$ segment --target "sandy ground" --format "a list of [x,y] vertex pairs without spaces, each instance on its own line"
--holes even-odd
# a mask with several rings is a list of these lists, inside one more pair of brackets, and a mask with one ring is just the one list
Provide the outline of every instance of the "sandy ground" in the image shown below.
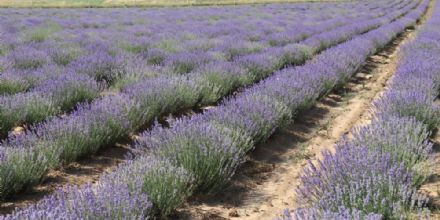
[[231,185],[218,195],[212,196],[196,196],[190,201],[171,218],[188,219],[272,219],[280,215],[284,209],[297,207],[294,189],[299,183],[299,175],[308,160],[315,161],[321,157],[320,152],[324,149],[332,149],[334,145],[343,135],[347,135],[353,127],[368,123],[372,116],[371,103],[381,95],[396,69],[398,62],[399,47],[414,38],[416,32],[412,29],[408,29],[405,33],[400,36],[381,52],[369,58],[367,62],[344,88],[327,96],[309,111],[302,113],[295,123],[272,136],[268,142],[259,145],[233,179]]
[[433,145],[434,143],[432,158],[432,162],[430,167],[431,169],[430,171],[432,174],[421,188],[420,190],[423,194],[428,196],[430,209],[432,210],[432,219],[440,219],[440,134],[439,133],[432,139]]

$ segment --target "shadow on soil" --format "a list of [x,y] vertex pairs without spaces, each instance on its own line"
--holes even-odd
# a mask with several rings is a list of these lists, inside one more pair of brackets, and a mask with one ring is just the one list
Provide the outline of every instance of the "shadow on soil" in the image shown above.
[[[210,206],[216,206],[220,205],[226,208],[238,207],[244,204],[245,200],[259,201],[263,202],[267,200],[263,195],[251,190],[257,185],[260,185],[272,175],[272,171],[283,163],[299,162],[303,159],[308,159],[311,155],[306,154],[307,141],[318,132],[326,132],[325,118],[329,118],[329,108],[335,108],[342,105],[346,101],[351,99],[357,91],[356,86],[362,86],[365,82],[369,80],[379,66],[388,63],[390,56],[413,29],[407,29],[405,33],[398,35],[394,41],[393,41],[375,55],[369,57],[363,66],[356,72],[361,74],[353,76],[346,85],[334,91],[319,101],[319,105],[316,105],[305,112],[298,114],[294,123],[278,131],[264,143],[258,144],[253,152],[249,153],[247,161],[240,168],[232,179],[230,184],[223,191],[213,195],[196,195],[189,199],[187,206],[193,208],[197,214],[197,219],[225,219],[215,210],[206,211],[196,207],[203,204]],[[194,215],[188,208],[184,208],[175,212],[169,219],[193,219]],[[230,212],[228,216],[235,217],[234,212]],[[286,152],[289,151],[288,157],[286,160]]]
[[[280,130],[270,137],[268,141],[258,144],[253,152],[249,156],[248,160],[242,165],[227,187],[221,192],[215,195],[196,195],[189,200],[190,205],[199,205],[203,203],[211,205],[216,205],[220,204],[226,207],[231,207],[243,205],[243,198],[257,200],[265,201],[264,196],[257,194],[249,195],[249,189],[254,188],[255,185],[260,185],[270,176],[272,171],[282,163],[286,162],[285,153],[293,150],[295,153],[290,156],[293,156],[287,160],[290,162],[300,160],[309,156],[304,153],[305,144],[318,128],[323,126],[317,123],[323,120],[327,115],[329,107],[336,107],[344,100],[338,96],[329,96],[322,100],[321,107],[314,107],[296,118],[295,123],[291,124]],[[191,215],[184,210],[174,214],[170,219],[189,219]],[[214,212],[202,213],[201,219],[225,219]]]

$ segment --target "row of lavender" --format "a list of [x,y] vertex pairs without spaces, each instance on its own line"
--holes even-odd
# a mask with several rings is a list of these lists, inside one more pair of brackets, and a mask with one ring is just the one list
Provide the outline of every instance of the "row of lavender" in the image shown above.
[[[379,7],[367,14],[360,13],[359,18],[351,15],[338,16],[330,20],[319,20],[329,18],[329,16],[308,19],[300,22],[317,24],[313,27],[304,27],[293,34],[289,31],[292,27],[284,23],[277,25],[278,19],[270,20],[270,24],[288,30],[275,32],[279,38],[272,37],[268,40],[254,39],[245,39],[255,32],[249,31],[245,34],[235,32],[209,38],[210,45],[201,48],[197,47],[180,52],[169,53],[164,58],[164,63],[148,68],[149,61],[140,54],[153,50],[146,45],[135,50],[120,52],[121,48],[116,48],[109,46],[112,42],[82,42],[83,47],[93,55],[81,55],[77,50],[71,51],[65,51],[64,45],[57,45],[56,41],[43,39],[28,41],[27,37],[16,45],[10,44],[11,50],[5,58],[5,62],[9,66],[1,76],[0,87],[4,92],[12,93],[27,89],[31,91],[0,97],[0,135],[6,135],[13,127],[27,123],[41,122],[50,116],[60,114],[75,107],[78,102],[87,102],[99,97],[99,92],[104,88],[106,83],[98,83],[93,80],[106,81],[120,89],[134,84],[144,78],[153,78],[158,75],[168,75],[172,72],[188,74],[188,78],[179,76],[166,76],[160,80],[174,85],[176,81],[190,81],[189,84],[197,83],[201,90],[200,94],[207,94],[201,98],[201,103],[214,102],[235,88],[250,84],[286,65],[301,63],[306,58],[335,42],[331,37],[339,36],[321,33],[349,24],[351,22],[359,22],[381,16],[390,8],[384,7]],[[395,8],[410,7],[417,2],[411,1],[389,2],[390,7]],[[226,36],[234,38],[234,43],[239,42],[238,46],[225,46],[226,42],[219,39]],[[118,39],[119,35],[100,30],[101,37],[103,32]],[[353,11],[364,11],[366,6],[360,5]],[[47,62],[50,56],[54,61],[61,60],[55,65]],[[293,43],[306,39],[300,46]],[[187,39],[177,45],[187,45]],[[301,23],[296,20],[289,23],[296,24]],[[328,41],[323,41],[321,37],[326,37]],[[61,40],[65,44],[70,40]],[[72,32],[74,29],[63,28]],[[206,37],[199,34],[197,38]],[[37,61],[42,58],[47,61]],[[74,56],[71,52],[79,53]],[[42,30],[37,28],[37,33]],[[139,43],[134,39],[134,44]],[[242,38],[246,40],[237,41]],[[123,48],[128,46],[123,44]],[[146,79],[150,81],[155,79]]]
[[[71,43],[79,43],[77,50],[90,49],[87,53],[78,55],[88,56],[92,52],[96,52],[93,57],[108,57],[107,49],[113,50],[116,48],[107,48],[114,44],[129,44],[120,47],[127,48],[131,52],[147,53],[151,50],[163,50],[157,53],[167,53],[162,59],[170,61],[166,56],[181,52],[185,53],[200,52],[216,47],[215,51],[222,51],[228,60],[237,56],[275,45],[285,45],[292,42],[291,36],[296,35],[296,29],[308,29],[318,21],[334,18],[334,14],[341,14],[353,18],[348,8],[355,7],[362,13],[362,9],[368,9],[368,4],[358,6],[351,4],[303,4],[301,5],[275,5],[268,7],[245,7],[207,8],[203,10],[186,9],[166,10],[87,10],[77,11],[61,10],[57,11],[49,10],[10,10],[2,11],[2,19],[5,38],[2,41],[2,47],[11,48],[5,51],[10,53],[3,62],[4,66],[19,69],[33,68],[51,61],[44,60],[49,57],[54,60],[51,64],[70,64],[77,55],[68,53],[73,51]],[[96,61],[87,57],[82,63]],[[325,13],[319,12],[322,7],[328,7]],[[370,7],[375,7],[384,12],[381,8],[374,4]],[[229,51],[242,47],[242,51]],[[50,21],[46,20],[49,15],[53,17]],[[304,9],[312,13],[301,13]],[[146,20],[144,16],[149,16],[152,20]],[[18,17],[26,16],[26,19],[18,19]],[[248,45],[255,41],[258,45]],[[40,63],[34,59],[44,59]],[[105,16],[111,12],[112,17]],[[22,50],[23,46],[31,47]],[[29,56],[21,57],[20,54]]]
[[[299,6],[287,6],[287,10],[280,7],[270,8],[266,7],[256,8],[250,11],[260,15],[248,15],[243,18],[239,16],[243,8],[216,11],[212,9],[202,13],[188,14],[186,10],[168,11],[168,14],[163,15],[157,11],[130,10],[110,12],[123,22],[110,25],[115,20],[101,17],[108,11],[82,11],[73,13],[68,11],[55,12],[51,11],[43,11],[42,15],[34,17],[20,11],[6,11],[4,18],[8,21],[7,15],[21,15],[26,14],[25,24],[13,24],[6,26],[9,32],[7,46],[16,48],[7,58],[5,62],[7,66],[16,67],[11,70],[29,67],[34,67],[46,63],[33,60],[50,57],[54,60],[62,60],[61,64],[65,65],[75,62],[75,66],[90,65],[71,69],[84,69],[78,72],[85,72],[97,78],[116,78],[110,75],[120,71],[115,64],[122,64],[131,57],[118,57],[122,59],[112,59],[108,55],[121,52],[110,46],[115,44],[134,53],[146,53],[163,48],[159,54],[166,53],[160,60],[169,60],[164,63],[172,63],[167,57],[179,52],[186,53],[179,56],[186,55],[211,49],[222,52],[223,56],[232,57],[245,53],[251,53],[275,44],[279,41],[285,45],[292,40],[288,34],[294,29],[308,29],[310,24],[335,17],[330,14],[317,15],[317,13],[303,14],[295,18],[299,10],[305,9],[313,11],[309,4]],[[338,11],[344,15],[348,14],[346,9],[340,5],[336,5],[328,10],[334,12]],[[17,33],[17,29],[23,29],[24,35],[23,39],[17,41],[14,37]],[[57,16],[50,21],[57,28],[51,27],[43,18],[49,15]],[[50,37],[51,29],[60,29],[64,32],[56,31],[58,37],[54,40]],[[151,16],[153,20],[161,21],[148,24],[152,21],[139,20],[139,17]],[[242,51],[234,51],[238,47],[226,46],[232,42],[239,44]],[[81,48],[71,48],[73,43],[77,43],[79,47],[87,49],[83,54],[79,53]],[[18,72],[14,75],[25,75],[23,80],[27,80],[27,73]],[[264,34],[272,37],[264,40],[260,39]],[[82,54],[81,61],[71,60]],[[36,76],[32,76],[30,81],[40,81],[32,77],[39,77],[38,73]],[[255,31],[255,25],[259,25],[259,29],[262,33]],[[8,81],[6,77],[4,81],[14,85],[14,80]],[[90,13],[97,13],[99,16],[91,16]],[[228,41],[224,41],[221,37],[228,37]],[[266,16],[264,22],[259,16]],[[39,36],[43,33],[50,34],[47,36]],[[302,24],[293,28],[292,24]],[[31,47],[22,50],[23,46]],[[36,50],[41,54],[33,54]],[[63,38],[61,43],[57,38]],[[92,19],[93,25],[88,24]],[[104,74],[103,69],[109,70]],[[234,20],[241,20],[238,24]],[[93,70],[97,73],[88,73]],[[214,21],[209,18],[216,17]],[[80,36],[74,33],[78,31]],[[36,12],[30,10],[31,14]],[[176,27],[177,22],[181,23]],[[118,41],[128,41],[123,43]],[[199,49],[196,45],[201,45]]]
[[60,217],[69,218],[109,218],[114,219],[123,218],[142,219],[157,214],[166,215],[195,192],[216,192],[224,186],[244,159],[246,153],[253,149],[257,142],[266,140],[278,127],[290,122],[296,112],[311,105],[323,94],[346,81],[364,61],[370,55],[384,46],[407,27],[415,24],[416,20],[425,12],[429,1],[424,1],[418,8],[398,20],[362,35],[358,36],[347,42],[325,51],[303,66],[278,72],[272,76],[234,98],[229,99],[216,108],[190,118],[183,118],[172,123],[170,128],[164,128],[159,125],[141,136],[136,146],[137,154],[135,158],[112,173],[104,175],[96,186],[71,187],[45,199],[38,204],[5,217],[7,219]]
[[[24,42],[12,42],[5,46],[11,48],[4,60],[3,65],[9,67],[2,76],[1,87],[7,93],[13,93],[30,88],[45,81],[49,78],[53,82],[53,78],[57,78],[64,69],[58,70],[56,65],[47,65],[49,59],[58,64],[62,64],[66,65],[74,61],[75,55],[70,53],[79,51],[65,51],[61,48],[62,44],[55,48],[52,41],[47,42],[48,36],[41,36],[40,32],[45,31],[51,33],[45,25],[39,25],[35,28],[26,29],[27,26],[31,26],[41,21],[32,21],[22,27],[16,24],[8,27],[10,33],[14,33],[14,28],[25,29]],[[53,106],[60,106],[57,104],[53,105],[51,97],[53,92],[46,90],[47,85],[38,86],[36,90],[44,90],[44,92],[19,94],[15,96],[6,97],[2,97],[2,127],[3,133],[7,132],[14,124],[19,124],[20,121],[33,122],[44,119],[46,117],[38,117],[42,114],[49,115],[53,115],[55,110]],[[118,72],[123,60],[131,60],[126,57],[123,59],[114,59],[102,49],[109,46],[101,42],[93,43],[97,44],[83,43],[86,48],[90,49],[94,56],[89,57],[83,54],[80,63],[96,64],[86,68],[91,75],[98,74],[113,74]],[[65,80],[56,80],[64,85],[55,89],[56,93],[61,88],[70,87],[65,85]],[[85,80],[83,78],[77,81],[80,82]],[[42,46],[39,42],[45,42]],[[79,68],[67,68],[67,70]],[[52,72],[55,72],[55,76],[52,76]],[[60,96],[63,97],[68,99],[68,96]],[[27,71],[16,71],[23,69]],[[11,34],[10,39],[14,39]],[[75,29],[68,29],[70,31]],[[79,72],[85,72],[80,70]],[[41,50],[46,49],[47,51]],[[45,73],[50,72],[50,74]]]
[[311,163],[305,170],[301,178],[302,183],[297,190],[297,199],[299,204],[303,204],[306,208],[296,209],[292,217],[286,210],[286,219],[403,219],[419,218],[429,219],[429,213],[426,209],[427,198],[416,191],[430,174],[429,167],[432,144],[429,141],[429,136],[440,126],[440,107],[433,103],[440,93],[440,29],[440,4],[436,5],[432,17],[422,29],[415,40],[402,49],[402,59],[390,86],[381,99],[373,103],[376,115],[371,124],[357,128],[353,131],[353,138],[342,140],[336,147],[336,153],[324,152],[324,158],[315,164]]
[[[119,94],[106,96],[90,104],[80,105],[77,110],[65,117],[52,119],[29,129],[23,134],[10,136],[3,144],[0,153],[1,197],[6,197],[40,182],[50,169],[64,162],[74,161],[79,157],[93,153],[101,147],[108,146],[127,136],[145,124],[153,121],[155,117],[168,112],[175,112],[184,107],[188,108],[196,105],[199,101],[200,97],[215,94],[216,90],[200,90],[200,82],[189,80],[185,77],[181,76],[176,78],[159,78],[152,80],[144,80],[129,87]],[[327,35],[318,34],[316,39],[311,42],[324,42],[318,45],[326,45],[322,49],[350,38],[355,35],[375,28],[392,20],[413,8],[414,3],[385,17],[349,25],[344,29],[338,28],[329,32],[328,38],[322,38]],[[220,78],[222,73],[216,75],[226,83],[230,83],[239,76],[232,65],[229,77]],[[302,53],[301,49],[292,51],[293,54]],[[292,55],[292,60],[296,60],[296,56]]]

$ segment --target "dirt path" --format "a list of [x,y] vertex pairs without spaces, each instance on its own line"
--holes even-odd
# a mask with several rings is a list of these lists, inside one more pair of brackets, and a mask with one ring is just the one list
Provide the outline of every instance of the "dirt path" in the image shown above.
[[432,174],[421,188],[420,191],[425,195],[427,195],[430,201],[430,208],[432,211],[432,219],[440,219],[440,133],[436,133],[438,134],[432,139],[433,144],[434,144],[432,157],[433,159],[431,166],[430,166]]
[[285,209],[298,207],[294,202],[294,189],[297,185],[300,172],[306,164],[307,159],[314,161],[321,157],[320,152],[324,149],[332,149],[334,144],[345,134],[349,134],[350,130],[355,126],[367,123],[373,117],[370,109],[372,101],[380,96],[396,69],[398,62],[399,47],[416,37],[414,29],[408,29],[381,52],[369,58],[366,64],[343,89],[327,96],[308,112],[301,114],[294,124],[272,136],[268,142],[259,145],[233,179],[231,185],[219,195],[213,196],[196,196],[183,208],[176,213],[172,218],[189,219],[273,219]]

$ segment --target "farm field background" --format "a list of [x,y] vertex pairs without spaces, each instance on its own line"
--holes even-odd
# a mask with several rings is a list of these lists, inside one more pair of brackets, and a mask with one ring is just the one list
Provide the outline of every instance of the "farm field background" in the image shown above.
[[0,7],[122,7],[128,6],[131,7],[135,6],[150,7],[173,6],[186,6],[209,5],[219,5],[242,4],[258,4],[290,2],[312,2],[335,1],[344,1],[342,0],[0,0]]
[[[438,137],[440,110],[437,99],[440,91],[439,59],[440,47],[440,6],[432,0],[389,0],[381,1],[306,2],[195,7],[129,8],[0,8],[0,194],[2,219],[136,219],[153,218],[202,219],[207,217],[262,219],[278,217],[284,219],[355,219],[436,218],[439,206]],[[290,126],[297,126],[296,131],[289,133]],[[304,123],[312,117],[315,122]]]

